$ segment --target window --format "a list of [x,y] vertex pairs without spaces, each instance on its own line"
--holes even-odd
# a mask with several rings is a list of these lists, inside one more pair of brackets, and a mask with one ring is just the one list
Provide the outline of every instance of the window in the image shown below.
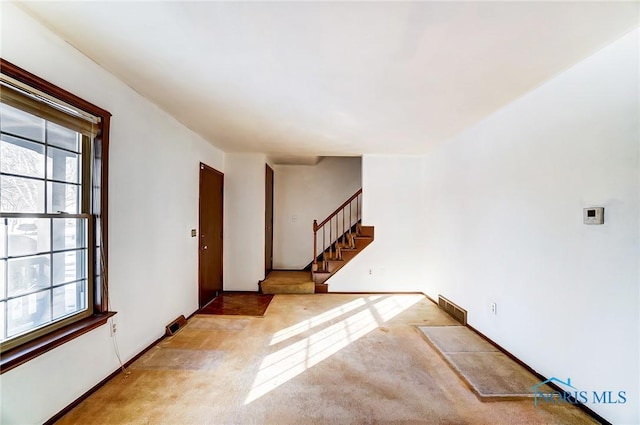
[[19,350],[21,346],[92,317],[106,312],[106,213],[106,183],[109,113],[6,62],[1,60],[0,91],[0,345],[2,353]]

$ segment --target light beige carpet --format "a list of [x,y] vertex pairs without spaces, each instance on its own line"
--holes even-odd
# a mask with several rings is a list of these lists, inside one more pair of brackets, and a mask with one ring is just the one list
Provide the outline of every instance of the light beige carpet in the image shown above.
[[421,295],[367,295],[323,294],[319,295],[275,295],[264,317],[196,316],[176,335],[165,339],[128,368],[131,375],[120,374],[80,404],[61,420],[60,424],[279,424],[467,424],[575,424],[594,423],[583,412],[569,405],[533,407],[532,400],[481,402],[456,375],[434,348],[425,341],[417,326],[447,326],[456,323]]
[[[534,395],[532,387],[540,383],[540,379],[500,351],[487,341],[465,326],[431,326],[419,327],[421,331],[451,366],[467,383],[471,388],[484,401],[525,399],[531,399]],[[554,391],[549,387],[545,385],[540,387],[540,391],[547,392]]]

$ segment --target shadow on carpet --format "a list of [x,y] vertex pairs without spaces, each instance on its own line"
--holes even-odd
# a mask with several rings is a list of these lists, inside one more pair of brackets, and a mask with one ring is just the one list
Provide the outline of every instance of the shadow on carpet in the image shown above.
[[274,295],[269,294],[228,292],[220,295],[203,308],[196,312],[196,314],[223,315],[246,316],[263,317]]
[[[500,351],[494,346],[466,327],[462,326],[431,326],[419,328],[429,342],[468,385],[482,401],[517,400],[531,398],[535,395],[532,387],[540,383],[540,379]],[[547,393],[554,390],[545,385],[537,390]]]

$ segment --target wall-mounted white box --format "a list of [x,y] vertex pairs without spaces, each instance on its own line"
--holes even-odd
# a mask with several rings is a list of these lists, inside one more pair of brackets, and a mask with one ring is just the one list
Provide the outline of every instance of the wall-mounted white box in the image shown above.
[[583,220],[584,224],[595,225],[604,224],[604,207],[592,207],[590,208],[583,208]]

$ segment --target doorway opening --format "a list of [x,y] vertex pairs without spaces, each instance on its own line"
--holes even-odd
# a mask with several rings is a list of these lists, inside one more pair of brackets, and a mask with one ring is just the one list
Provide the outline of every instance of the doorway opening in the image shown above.
[[274,171],[267,163],[266,167],[265,190],[265,278],[273,269],[273,232],[274,210]]

